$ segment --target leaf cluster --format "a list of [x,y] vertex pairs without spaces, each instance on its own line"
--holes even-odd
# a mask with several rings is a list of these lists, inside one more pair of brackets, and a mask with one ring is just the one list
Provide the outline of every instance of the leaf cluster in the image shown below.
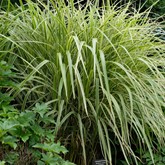
[[[59,142],[55,144],[55,138],[54,129],[48,128],[50,127],[54,128],[55,123],[52,117],[48,113],[48,108],[46,104],[38,104],[31,110],[25,110],[24,112],[20,112],[11,106],[6,106],[0,109],[0,140],[2,144],[2,148],[5,149],[6,145],[10,146],[5,152],[4,159],[6,163],[12,164],[19,163],[19,150],[27,150],[25,154],[32,155],[26,159],[33,159],[30,161],[38,161],[38,165],[49,164],[54,164],[60,165],[65,164],[69,165],[73,164],[63,160],[59,154],[63,153],[64,154],[68,152],[65,147],[61,146]],[[10,153],[16,156],[9,158]],[[11,151],[8,149],[11,148]]]
[[[69,162],[64,160],[61,156],[61,154],[65,154],[68,152],[65,147],[58,142],[56,144],[55,139],[56,135],[54,129],[56,125],[54,118],[51,111],[49,111],[48,105],[43,103],[41,104],[37,103],[32,109],[28,110],[20,111],[14,108],[14,106],[10,104],[11,98],[7,92],[0,94],[0,131],[1,153],[1,160],[4,160],[0,163],[5,165],[5,162],[9,164],[20,164],[25,162],[30,163],[36,163],[36,161],[38,165],[45,165],[43,164],[52,165],[74,165]],[[14,84],[13,81],[9,81],[9,78],[14,75],[11,69],[12,67],[2,60],[0,63],[0,67],[1,89],[8,87],[10,87]]]

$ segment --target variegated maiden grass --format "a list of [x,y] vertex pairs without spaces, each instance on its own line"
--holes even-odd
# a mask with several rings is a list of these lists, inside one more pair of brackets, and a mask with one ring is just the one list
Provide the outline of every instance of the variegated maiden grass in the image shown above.
[[[0,17],[0,32],[1,58],[5,58],[16,67],[17,75],[17,81],[20,82],[18,90],[12,91],[15,98],[22,110],[32,106],[37,102],[47,102],[54,111],[54,118],[56,121],[56,126],[55,130],[57,134],[56,140],[59,140],[65,144],[69,150],[68,158],[72,161],[78,164],[90,164],[95,159],[100,158],[101,154],[111,164],[115,164],[115,151],[114,146],[118,143],[127,163],[130,164],[130,156],[133,160],[134,164],[138,164],[139,159],[135,153],[135,149],[148,149],[152,157],[153,137],[153,135],[160,145],[164,145],[165,129],[165,118],[163,110],[165,107],[164,96],[165,98],[164,58],[164,43],[155,38],[152,32],[158,26],[147,17],[148,13],[129,13],[128,6],[117,11],[112,7],[99,9],[96,4],[90,4],[83,9],[75,9],[73,3],[66,6],[60,1],[57,8],[55,3],[49,8],[43,4],[42,10],[35,4],[28,0],[28,5],[20,7],[10,12],[4,12]],[[162,71],[157,67],[161,65]]]

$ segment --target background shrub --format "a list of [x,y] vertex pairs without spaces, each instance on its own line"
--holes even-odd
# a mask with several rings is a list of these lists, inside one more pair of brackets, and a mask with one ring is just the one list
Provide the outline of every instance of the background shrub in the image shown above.
[[[164,15],[165,11],[165,1],[163,0],[131,0],[122,0],[118,1],[114,0],[96,0],[92,1],[88,0],[80,0],[82,1],[76,0],[72,0],[72,2],[77,3],[79,2],[82,5],[84,5],[90,2],[94,4],[95,4],[97,1],[100,7],[106,5],[104,4],[112,5],[116,5],[116,3],[118,7],[125,5],[129,4],[127,3],[132,3],[132,7],[137,9],[137,10],[142,7],[142,11],[143,11],[151,7],[152,7],[151,14],[152,17],[158,17]],[[5,9],[7,7],[8,1],[6,0],[1,0],[1,7],[2,5]],[[9,1],[13,4],[20,4],[20,1],[18,0],[11,0]],[[40,0],[41,4],[43,2],[48,3],[52,0]],[[21,1],[25,4],[27,1],[25,0]],[[68,4],[68,1],[64,0],[65,4]],[[53,0],[54,2],[58,2],[58,0]],[[37,2],[36,0],[32,0],[33,2]]]

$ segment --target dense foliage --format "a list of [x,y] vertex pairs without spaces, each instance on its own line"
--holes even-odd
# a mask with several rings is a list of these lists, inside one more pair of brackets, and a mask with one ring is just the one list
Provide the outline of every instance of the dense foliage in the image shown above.
[[[165,121],[164,111],[165,107],[164,97],[165,93],[164,61],[165,53],[164,41],[153,32],[158,29],[159,25],[147,18],[149,13],[140,13],[134,10],[131,14],[128,6],[115,11],[116,7],[104,6],[100,9],[97,4],[89,4],[85,7],[81,8],[74,7],[73,1],[66,6],[61,0],[54,4],[52,0],[47,6],[43,3],[37,4],[27,0],[27,5],[20,5],[20,7],[10,9],[10,4],[7,11],[1,10],[0,17],[0,58],[6,61],[14,68],[15,73],[13,80],[17,85],[11,89],[7,86],[7,89],[3,87],[0,114],[0,128],[2,148],[2,159],[8,163],[22,162],[25,158],[21,153],[29,156],[31,163],[37,162],[41,164],[52,164],[52,162],[69,163],[63,160],[60,153],[66,153],[66,149],[56,141],[60,141],[69,151],[65,156],[65,158],[79,165],[91,164],[93,160],[98,159],[103,157],[110,164],[138,164],[149,161],[153,163],[156,162],[154,152],[156,147],[164,147]],[[9,101],[3,98],[7,93],[13,97],[12,103],[8,95]],[[116,158],[121,157],[126,161],[121,161]],[[149,151],[146,158],[144,151]],[[11,74],[10,66],[9,68],[7,74]],[[1,68],[6,67],[3,61]],[[7,155],[14,155],[9,159]],[[10,82],[7,78],[7,83]],[[1,71],[2,74],[6,73]]]
[[153,5],[151,12],[152,10],[152,15],[155,16],[161,16],[165,14],[165,1],[163,0],[158,0],[160,1],[154,0],[148,0],[145,6],[147,8]]
[[[131,0],[122,0],[118,1],[114,0],[92,0],[94,1],[88,0],[71,0],[75,3],[79,2],[82,5],[84,5],[88,3],[89,2],[93,3],[98,2],[98,3],[100,7],[109,4],[107,5],[111,5],[118,4],[116,5],[121,6],[130,2],[132,3],[134,8],[138,9],[142,8],[142,11],[147,10],[145,9],[151,8],[151,16],[156,17],[157,17],[161,16],[165,14],[165,1],[163,0]],[[7,7],[8,2],[10,1],[6,0],[1,0],[1,6]],[[14,4],[20,4],[20,0],[10,0],[11,3]],[[51,0],[38,0],[41,2],[47,3]],[[68,5],[68,1],[66,0],[64,0],[66,5],[67,3]],[[21,1],[24,3],[25,3],[28,1],[26,0]],[[33,2],[37,2],[37,0],[32,0]],[[54,0],[55,3],[58,0]]]
[[17,86],[9,79],[14,76],[11,70],[13,67],[9,65],[6,62],[2,61],[0,63],[0,85],[1,89],[0,96],[0,140],[1,144],[0,151],[0,159],[3,160],[0,164],[5,164],[5,163],[13,165],[14,164],[20,165],[25,163],[28,164],[33,164],[44,165],[44,164],[51,165],[72,165],[74,164],[63,160],[59,154],[61,153],[65,154],[67,151],[65,147],[61,146],[59,142],[55,144],[55,139],[56,135],[54,131],[55,123],[53,115],[53,112],[49,109],[47,104],[41,104],[37,103],[31,110],[26,110],[22,111],[22,112],[14,108],[12,104],[10,104],[11,100],[11,97],[6,89],[8,89]]

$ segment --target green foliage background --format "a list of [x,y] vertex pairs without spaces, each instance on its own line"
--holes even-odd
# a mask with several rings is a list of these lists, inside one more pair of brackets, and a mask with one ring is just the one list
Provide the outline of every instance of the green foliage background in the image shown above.
[[[126,4],[126,3],[130,2],[136,5],[133,6],[137,8],[140,7],[142,5],[144,5],[143,10],[148,8],[152,6],[153,6],[151,11],[152,11],[153,14],[154,12],[154,16],[158,16],[163,15],[165,14],[165,1],[163,0],[122,0],[118,1],[114,0],[99,0],[101,5],[102,3],[103,5],[103,1],[105,1],[105,3],[109,3],[112,4],[116,3],[120,5]],[[6,6],[8,2],[8,0],[1,0],[1,6],[4,5],[2,6]],[[15,4],[15,3],[19,4],[19,0],[10,0],[11,3]],[[83,0],[82,4],[83,2],[83,4],[87,2],[87,1],[88,0],[84,1],[86,0]],[[79,0],[75,1],[75,2],[79,2],[77,1]],[[26,0],[24,2],[25,4]],[[40,1],[43,2],[43,0]],[[96,1],[98,0],[94,0]],[[93,0],[92,2],[94,2]]]
[[111,4],[118,4],[118,6],[126,4],[130,2],[131,4],[132,2],[133,7],[137,9],[137,11],[140,7],[142,12],[143,11],[149,8],[151,8],[151,12],[150,16],[153,17],[157,17],[165,15],[165,1],[163,0],[123,0],[119,1],[111,0],[111,2],[110,0]]

